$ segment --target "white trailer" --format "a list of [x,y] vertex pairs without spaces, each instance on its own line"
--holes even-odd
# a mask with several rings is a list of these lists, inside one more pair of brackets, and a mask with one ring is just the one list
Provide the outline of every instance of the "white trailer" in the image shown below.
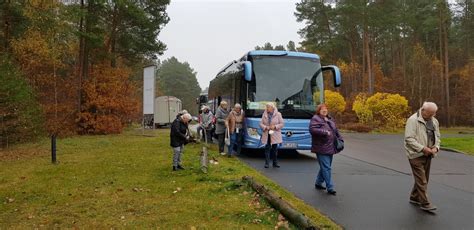
[[163,96],[155,98],[154,109],[154,124],[159,127],[160,126],[164,126],[172,123],[176,117],[178,113],[182,110],[182,104],[181,100],[173,96]]

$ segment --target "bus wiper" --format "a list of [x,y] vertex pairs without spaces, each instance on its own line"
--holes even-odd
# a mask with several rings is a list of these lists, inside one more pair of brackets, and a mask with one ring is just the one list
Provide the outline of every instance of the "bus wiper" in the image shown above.
[[315,114],[313,112],[306,110],[302,110],[300,111],[304,112],[309,115],[313,116]]
[[302,112],[306,114],[311,116],[311,118],[314,114],[314,113],[308,110],[302,109],[289,108],[286,108],[278,110],[281,112]]

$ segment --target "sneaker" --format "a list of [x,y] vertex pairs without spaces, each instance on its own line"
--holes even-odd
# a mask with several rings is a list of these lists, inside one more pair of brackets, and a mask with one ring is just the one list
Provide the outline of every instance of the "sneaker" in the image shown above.
[[315,188],[319,190],[324,190],[327,188],[321,185],[315,184]]
[[409,202],[410,203],[416,205],[421,205],[421,203],[415,200],[410,199]]
[[437,207],[431,204],[426,204],[428,205],[422,205],[421,204],[420,209],[427,211],[432,211],[437,209]]
[[225,152],[222,152],[219,154],[223,156],[227,154]]
[[186,169],[180,165],[179,166],[178,164],[177,169],[182,170]]
[[336,195],[336,191],[334,190],[330,190],[329,189],[328,194],[332,195]]
[[279,168],[281,167],[277,164],[273,164],[273,167],[275,168]]
[[269,165],[267,164],[264,165],[265,168],[269,168]]
[[176,171],[178,170],[176,166],[173,166],[173,169],[171,170]]

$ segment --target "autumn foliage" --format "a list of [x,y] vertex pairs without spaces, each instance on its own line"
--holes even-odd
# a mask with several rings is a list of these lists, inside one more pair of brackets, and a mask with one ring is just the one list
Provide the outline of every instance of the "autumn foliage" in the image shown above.
[[393,129],[400,128],[404,126],[409,109],[408,102],[404,97],[397,94],[381,93],[377,93],[369,97],[365,94],[361,92],[356,98],[353,104],[353,110],[357,115],[361,123],[374,127],[378,127],[386,129]]
[[155,64],[154,56],[162,54],[166,46],[156,38],[163,27],[169,21],[166,11],[167,1],[126,2],[120,1],[78,1],[66,4],[61,1],[5,1],[0,4],[0,53],[0,82],[2,86],[0,96],[1,108],[0,120],[2,132],[0,146],[5,146],[11,143],[30,140],[33,135],[52,135],[65,136],[77,134],[99,134],[120,133],[126,125],[134,121],[139,121],[141,92],[137,85],[141,84],[142,66]]
[[68,135],[75,133],[75,126],[74,119],[77,106],[77,87],[74,77],[69,69],[71,66],[64,62],[71,55],[73,55],[73,48],[67,45],[54,44],[53,41],[48,39],[48,35],[34,29],[28,29],[22,37],[17,40],[12,41],[12,47],[13,53],[27,81],[32,88],[41,107],[42,115],[45,119],[43,126],[46,131],[51,134],[53,133],[61,136]]
[[339,93],[335,91],[327,90],[325,90],[324,93],[325,99],[325,103],[328,107],[330,109],[331,113],[338,115],[342,114],[344,111],[346,106],[346,102],[343,96]]
[[106,64],[97,65],[84,84],[84,100],[83,107],[78,119],[79,128],[79,132],[85,134],[101,134],[120,133],[126,123],[130,123],[130,117],[139,112],[139,102],[135,95],[136,87],[129,79],[130,70],[124,67],[118,67],[114,68]]

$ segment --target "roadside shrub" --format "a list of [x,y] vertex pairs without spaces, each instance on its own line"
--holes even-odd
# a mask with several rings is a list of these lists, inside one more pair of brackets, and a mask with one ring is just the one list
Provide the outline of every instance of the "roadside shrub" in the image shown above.
[[409,110],[408,102],[405,97],[399,95],[399,94],[377,93],[368,98],[366,94],[358,94],[353,105],[353,109],[356,113],[361,123],[374,127],[378,127],[384,129],[394,129],[403,127],[405,123],[407,113]]
[[106,64],[97,64],[95,69],[84,83],[84,93],[85,103],[77,121],[79,125],[79,133],[84,134],[110,134],[121,133],[125,125],[129,122],[129,118],[139,111],[139,103],[134,95],[136,87],[129,79],[129,69],[121,66],[113,68]]
[[373,115],[367,104],[367,98],[368,98],[367,94],[363,93],[359,93],[356,97],[353,104],[352,109],[355,112],[360,123],[367,125],[372,125],[373,119]]
[[378,127],[389,129],[394,129],[403,127],[405,125],[406,117],[409,108],[408,104],[408,100],[404,97],[398,94],[381,93],[377,93],[367,99],[368,108],[372,111],[373,117]]
[[325,103],[329,108],[330,112],[336,114],[334,115],[339,115],[343,113],[345,109],[346,105],[346,102],[343,96],[338,92],[329,90],[325,90],[324,93],[325,99]]

